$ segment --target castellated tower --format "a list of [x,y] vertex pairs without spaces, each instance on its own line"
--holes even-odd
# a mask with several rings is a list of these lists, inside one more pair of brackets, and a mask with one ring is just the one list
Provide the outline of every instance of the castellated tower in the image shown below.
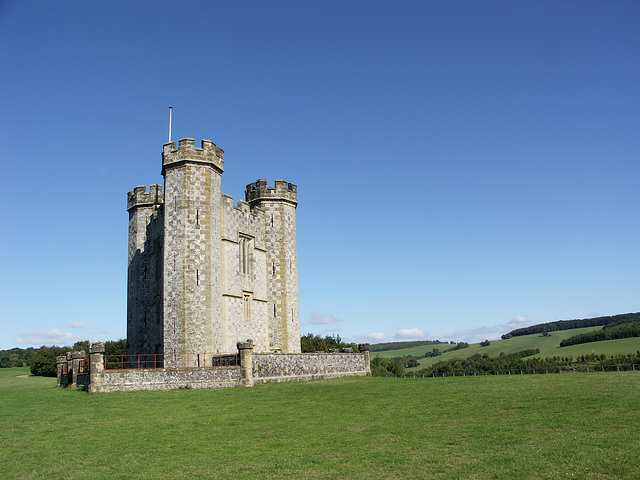
[[257,352],[280,351],[284,353],[300,352],[295,213],[297,202],[297,186],[277,179],[274,187],[267,187],[266,179],[247,185],[246,199],[234,206],[232,198],[220,192],[224,152],[212,142],[204,140],[198,149],[191,138],[180,139],[177,150],[173,141],[163,146],[162,171],[165,183],[164,196],[160,186],[138,187],[129,193],[127,209],[129,213],[128,340],[129,354],[143,355],[158,353],[174,365],[195,365],[214,355],[235,352],[237,342],[252,338]]
[[220,243],[221,225],[221,177],[223,170],[223,151],[209,141],[203,140],[201,149],[194,148],[194,139],[181,139],[177,151],[174,142],[164,145],[162,172],[165,180],[164,277],[164,353],[181,355],[220,352],[222,347],[216,334],[222,330],[222,315],[217,301],[221,295],[221,247]]
[[262,179],[246,187],[245,198],[251,208],[261,208],[266,212],[265,240],[267,247],[268,283],[269,301],[272,315],[269,341],[271,345],[276,345],[288,352],[300,352],[300,329],[299,318],[295,212],[297,204],[297,186],[282,180],[275,180],[275,188],[268,188],[266,180]]
[[129,350],[137,352],[160,353],[163,341],[163,309],[162,300],[163,256],[163,233],[164,227],[162,186],[158,185],[151,185],[148,193],[143,185],[128,193],[127,206],[129,218],[128,269],[127,336]]

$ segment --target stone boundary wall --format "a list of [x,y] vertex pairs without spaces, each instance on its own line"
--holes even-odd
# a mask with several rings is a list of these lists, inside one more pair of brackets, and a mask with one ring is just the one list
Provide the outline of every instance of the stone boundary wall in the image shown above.
[[237,343],[240,359],[240,366],[163,368],[153,369],[132,369],[104,370],[104,344],[100,342],[89,344],[89,373],[72,373],[80,371],[79,365],[80,359],[84,359],[84,352],[68,353],[66,357],[57,357],[58,369],[58,386],[80,386],[92,393],[101,393],[121,391],[156,390],[168,390],[180,388],[221,388],[239,386],[251,387],[255,384],[271,382],[296,381],[370,375],[369,344],[359,344],[360,353],[355,353],[253,354],[253,341]]
[[299,381],[334,378],[348,376],[365,376],[369,366],[364,353],[302,353],[300,354],[253,354],[253,378],[255,384],[268,382]]
[[99,384],[90,383],[88,391],[92,393],[103,393],[121,391],[160,390],[168,390],[182,388],[220,388],[240,386],[241,372],[241,367],[212,367],[190,368],[133,369],[103,371],[102,380]]

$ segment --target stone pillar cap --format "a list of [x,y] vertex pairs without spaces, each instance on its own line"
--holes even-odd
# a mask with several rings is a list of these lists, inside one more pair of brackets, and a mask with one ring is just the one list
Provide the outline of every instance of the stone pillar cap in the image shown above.
[[89,352],[90,354],[95,353],[104,353],[105,351],[105,347],[103,342],[92,342],[94,343],[89,343]]
[[237,347],[239,350],[242,349],[253,349],[254,346],[253,341],[252,339],[247,339],[247,341],[245,342],[237,342]]

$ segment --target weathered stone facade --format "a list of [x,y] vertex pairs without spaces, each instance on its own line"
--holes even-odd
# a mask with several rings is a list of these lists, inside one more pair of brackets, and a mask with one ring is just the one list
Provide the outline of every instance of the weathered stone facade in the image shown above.
[[346,374],[355,376],[360,375],[369,375],[369,351],[357,354],[349,353],[314,353],[279,355],[269,354],[254,354],[252,368],[254,383],[277,382],[297,380],[302,381],[323,378],[333,378],[342,377]]
[[300,353],[300,338],[295,212],[297,204],[297,186],[277,179],[274,187],[268,187],[265,179],[246,185],[245,200],[234,206],[232,198],[221,193],[224,152],[211,141],[203,140],[198,149],[191,138],[164,144],[162,156],[162,172],[165,183],[164,194],[161,186],[137,187],[128,194],[129,229],[127,333],[129,355],[152,354],[171,355],[184,365],[196,354],[233,353],[240,339],[252,338],[257,352]]

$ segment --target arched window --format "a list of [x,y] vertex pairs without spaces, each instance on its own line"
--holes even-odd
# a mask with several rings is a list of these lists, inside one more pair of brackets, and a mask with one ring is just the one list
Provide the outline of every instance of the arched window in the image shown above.
[[245,274],[250,274],[252,271],[253,249],[253,238],[243,235],[239,235],[239,269],[240,273]]

